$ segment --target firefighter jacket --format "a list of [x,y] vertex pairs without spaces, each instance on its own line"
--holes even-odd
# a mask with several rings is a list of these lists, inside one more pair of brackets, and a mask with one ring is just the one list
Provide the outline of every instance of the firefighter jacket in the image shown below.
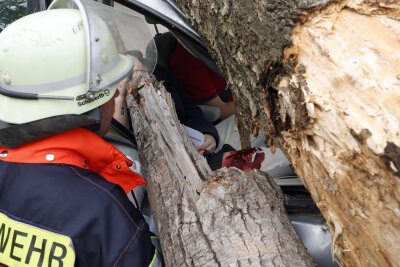
[[131,204],[126,195],[132,189],[145,183],[141,176],[132,172],[128,167],[133,163],[114,147],[90,131],[79,128],[12,149],[0,147],[0,266],[151,266],[155,259],[156,251],[152,243],[148,227],[139,211]]

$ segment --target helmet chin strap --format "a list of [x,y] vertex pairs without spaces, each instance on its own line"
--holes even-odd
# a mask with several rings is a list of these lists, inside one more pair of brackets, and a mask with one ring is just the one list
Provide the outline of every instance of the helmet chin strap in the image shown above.
[[6,147],[12,149],[20,146],[24,144],[42,139],[51,136],[77,128],[82,127],[94,132],[97,130],[100,125],[101,119],[100,107],[83,114],[72,114],[56,116],[35,121],[22,124],[11,124],[1,121],[0,122],[0,146]]

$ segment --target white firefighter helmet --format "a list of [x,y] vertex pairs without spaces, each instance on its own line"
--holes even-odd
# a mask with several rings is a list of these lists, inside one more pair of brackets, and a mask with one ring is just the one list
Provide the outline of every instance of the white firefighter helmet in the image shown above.
[[[0,121],[9,124],[22,124],[58,116],[83,114],[100,106],[113,97],[119,83],[133,68],[133,61],[126,55],[126,51],[133,50],[146,51],[146,46],[153,41],[148,27],[143,18],[111,8],[90,0],[56,0],[51,5],[48,10],[32,14],[22,18],[9,25],[0,35]],[[147,68],[150,73],[155,66],[156,52],[154,44],[154,49],[147,52]]]

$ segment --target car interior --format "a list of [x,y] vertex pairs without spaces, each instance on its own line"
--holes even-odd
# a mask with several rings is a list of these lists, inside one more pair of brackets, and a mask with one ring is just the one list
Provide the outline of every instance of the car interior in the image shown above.
[[[170,63],[170,58],[178,42],[178,40],[174,37],[173,33],[168,31],[169,32],[160,33],[154,36],[154,40],[156,45],[157,51],[157,64],[158,64],[168,70],[171,70]],[[202,105],[198,105],[202,110],[203,114],[208,121],[212,123],[216,122],[220,116],[220,111],[218,107]]]

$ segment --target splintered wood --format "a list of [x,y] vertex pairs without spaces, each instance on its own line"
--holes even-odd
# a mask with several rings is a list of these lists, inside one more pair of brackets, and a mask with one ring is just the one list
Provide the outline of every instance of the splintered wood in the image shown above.
[[168,107],[168,96],[161,82],[155,82],[155,89],[146,77],[146,74],[141,73],[144,77],[129,93],[127,99],[144,174],[147,182],[147,190],[158,231],[166,265],[173,266],[314,266],[313,261],[291,225],[284,208],[284,198],[279,188],[271,178],[260,172],[244,172],[234,168],[221,170],[213,174],[204,159],[197,151],[179,122],[173,108]]
[[334,250],[345,266],[400,266],[400,140],[399,136],[400,114],[400,0],[323,0],[303,1],[295,0],[277,1],[273,0],[253,1],[236,0],[226,1],[205,0],[199,1],[176,0],[202,38],[231,85],[239,120],[247,133],[259,128],[271,144],[275,144],[283,150],[314,199],[328,223],[332,237]]
[[308,124],[303,126],[301,138],[293,138],[293,130],[281,132],[286,142],[285,148],[289,157],[330,225],[334,247],[343,262],[351,266],[383,266],[400,264],[400,201],[399,156],[400,138],[399,133],[400,107],[400,14],[397,0],[396,9],[383,8],[383,1],[378,6],[378,1],[371,1],[369,8],[349,0],[349,4],[334,4],[318,14],[311,15],[306,21],[295,28],[292,37],[293,45],[285,51],[286,64],[292,60],[297,60],[294,72],[280,80],[275,87],[280,94],[281,118],[282,122],[289,117],[293,126],[299,118],[290,96],[293,90],[300,90],[304,98],[302,104],[306,109]]

